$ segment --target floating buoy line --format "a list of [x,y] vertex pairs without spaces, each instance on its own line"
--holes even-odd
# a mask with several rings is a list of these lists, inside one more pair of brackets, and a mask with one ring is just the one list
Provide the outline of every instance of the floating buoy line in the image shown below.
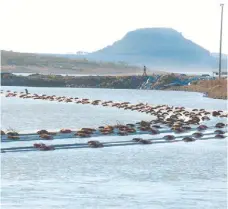
[[[16,132],[10,132],[6,133],[2,131],[1,140],[3,142],[27,141],[44,140],[64,139],[68,139],[73,138],[73,139],[82,138],[99,137],[104,136],[120,136],[139,135],[143,135],[147,134],[152,135],[156,135],[168,133],[180,134],[195,131],[199,131],[201,132],[207,130],[212,130],[216,128],[216,126],[210,126],[200,125],[196,127],[185,126],[181,127],[176,127],[168,129],[167,127],[148,125],[146,128],[145,123],[147,122],[143,122],[143,127],[140,123],[134,124],[112,126],[100,127],[97,129],[83,128],[77,131],[74,131],[70,129],[63,129],[58,132],[50,132],[46,130],[41,130],[36,133],[26,134],[20,134]],[[223,130],[215,130],[218,132],[215,134],[223,134],[225,133],[224,129],[226,128],[225,126],[220,128]],[[160,128],[155,128],[154,126],[158,127]],[[134,125],[134,128],[131,127]]]
[[[116,146],[123,146],[139,144],[145,144],[166,143],[182,141],[189,142],[199,140],[214,139],[216,138],[221,139],[227,137],[226,133],[227,124],[222,123],[218,123],[214,126],[209,127],[201,123],[208,120],[212,117],[216,117],[223,118],[228,116],[226,112],[220,110],[216,111],[207,111],[204,109],[192,109],[190,110],[183,107],[176,107],[165,105],[156,105],[154,106],[141,103],[133,105],[128,102],[119,102],[95,100],[90,100],[85,98],[58,96],[54,95],[48,96],[44,94],[40,95],[36,94],[24,94],[24,92],[12,92],[9,90],[5,93],[1,90],[1,94],[7,97],[17,97],[23,99],[35,99],[69,103],[84,104],[99,105],[111,107],[116,107],[120,109],[142,112],[156,117],[156,119],[151,121],[143,121],[133,124],[125,124],[102,126],[96,129],[92,128],[85,128],[75,131],[68,129],[62,129],[57,132],[52,132],[45,130],[40,130],[35,133],[20,134],[14,131],[7,132],[1,131],[1,141],[4,142],[25,141],[46,140],[76,138],[84,138],[106,136],[122,136],[133,135],[152,134],[150,135],[169,134],[162,138],[158,138],[149,140],[138,138],[134,138],[133,141],[102,142],[96,141],[89,141],[88,143],[76,144],[52,145],[46,145],[42,143],[35,143],[33,147],[26,147],[4,148],[0,150],[3,152],[26,151],[62,149],[85,148],[92,147],[94,148]],[[191,132],[191,135],[180,136],[180,134],[188,133]],[[206,130],[211,130],[214,132],[206,133],[202,133]],[[175,136],[171,134],[179,134],[179,136]],[[210,136],[211,137],[205,138],[203,136]]]
[[131,142],[130,140],[124,141],[120,141],[100,142],[95,140],[91,141],[89,141],[86,143],[82,143],[62,144],[50,145],[46,145],[42,143],[36,143],[35,142],[33,146],[18,147],[8,148],[2,148],[1,151],[2,153],[11,152],[17,152],[38,151],[45,151],[56,150],[69,149],[90,148],[101,148],[105,147],[126,146],[132,145],[147,144],[159,144],[164,143],[185,142],[193,142],[197,140],[203,140],[222,139],[227,137],[227,135],[214,135],[214,133],[207,133],[203,135],[205,136],[209,136],[211,137],[196,138],[192,136],[179,136],[175,137],[174,135],[172,139],[169,139],[164,136],[163,138],[147,139],[137,138],[133,138]]

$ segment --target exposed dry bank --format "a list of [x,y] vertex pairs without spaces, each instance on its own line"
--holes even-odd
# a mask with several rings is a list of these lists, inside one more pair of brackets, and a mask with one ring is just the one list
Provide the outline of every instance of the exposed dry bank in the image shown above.
[[208,97],[216,99],[227,99],[227,79],[217,79],[215,80],[203,80],[196,82],[195,81],[192,85],[186,86],[172,87],[168,89],[170,90],[175,90],[186,91],[203,92],[208,93]]

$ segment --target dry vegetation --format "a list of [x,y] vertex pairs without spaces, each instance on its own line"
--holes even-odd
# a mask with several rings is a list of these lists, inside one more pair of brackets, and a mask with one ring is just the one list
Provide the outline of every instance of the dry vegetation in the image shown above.
[[227,99],[227,79],[217,79],[215,80],[202,80],[192,84],[193,85],[188,86],[178,87],[172,88],[172,90],[180,90],[189,91],[202,92],[206,92],[208,93],[208,97],[218,99]]

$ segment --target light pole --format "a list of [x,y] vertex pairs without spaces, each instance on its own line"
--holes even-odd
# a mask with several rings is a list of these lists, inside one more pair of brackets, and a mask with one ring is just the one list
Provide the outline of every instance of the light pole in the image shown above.
[[221,19],[220,34],[220,43],[219,58],[219,80],[221,77],[221,65],[222,51],[222,34],[223,20],[223,8],[224,4],[220,4],[221,8]]

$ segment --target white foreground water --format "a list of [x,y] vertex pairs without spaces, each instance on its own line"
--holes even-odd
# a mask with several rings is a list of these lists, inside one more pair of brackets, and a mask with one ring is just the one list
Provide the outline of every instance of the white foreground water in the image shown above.
[[[156,144],[148,146],[140,146],[112,147],[100,149],[59,150],[47,152],[1,153],[1,202],[2,208],[11,209],[17,208],[26,209],[51,209],[100,208],[167,209],[205,209],[227,209],[227,183],[227,147],[226,140],[215,139],[207,141],[198,141],[191,143]],[[118,122],[127,123],[153,119],[151,116],[141,113],[110,108],[76,104],[65,104],[52,102],[13,98],[2,98],[1,108],[2,112],[2,129],[13,128],[20,132],[44,129],[53,130],[63,128],[95,127],[106,124],[114,124]],[[71,96],[77,97],[118,101],[128,101],[133,103],[144,102],[151,104],[164,104],[194,108],[203,108],[211,110],[215,109],[226,110],[226,101],[204,98],[200,93],[156,91],[126,90],[94,89],[52,88],[26,88],[32,93],[39,93]],[[35,142],[12,142],[2,143],[2,147],[25,146],[31,145]],[[131,140],[133,136],[114,137],[98,137],[100,141],[123,140]],[[6,90],[24,91],[25,87],[1,87]],[[75,139],[66,139],[66,142],[61,141],[61,143],[74,143]],[[48,144],[58,144],[61,140],[56,140]],[[83,143],[87,139],[80,139]]]

